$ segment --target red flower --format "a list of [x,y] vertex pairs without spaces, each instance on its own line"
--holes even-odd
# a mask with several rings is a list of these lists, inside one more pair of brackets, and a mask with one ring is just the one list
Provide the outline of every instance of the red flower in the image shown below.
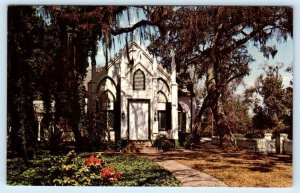
[[102,171],[101,175],[101,178],[109,178],[111,175],[108,169],[102,169],[101,173]]
[[114,168],[112,167],[111,167],[107,170],[111,173],[114,172]]
[[93,158],[92,156],[90,157],[85,160],[85,164],[88,166],[90,166]]
[[92,156],[91,156],[85,160],[85,164],[88,166],[93,166],[91,165],[96,166],[101,166],[102,164],[101,160],[99,158]]
[[117,171],[115,175],[115,178],[118,180],[120,180],[121,176],[121,174]]

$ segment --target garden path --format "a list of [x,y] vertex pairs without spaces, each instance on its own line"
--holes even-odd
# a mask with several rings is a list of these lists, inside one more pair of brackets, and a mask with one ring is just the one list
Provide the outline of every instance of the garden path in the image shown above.
[[181,182],[184,187],[228,187],[225,183],[205,173],[199,171],[187,166],[177,162],[178,161],[174,161],[180,159],[193,159],[197,157],[207,156],[203,154],[208,154],[213,152],[206,151],[207,152],[202,152],[191,150],[181,148],[177,149],[173,149],[169,151],[165,152],[159,152],[153,148],[149,148],[147,153],[147,150],[143,151],[143,153],[130,153],[128,154],[139,156],[143,156],[153,160],[162,167],[169,171],[173,173],[176,178]]
[[191,168],[182,164],[179,163],[173,160],[165,160],[163,161],[158,161],[157,163],[162,167],[168,170],[173,173],[177,179],[181,182],[184,187],[227,187],[227,185],[223,182],[207,174]]

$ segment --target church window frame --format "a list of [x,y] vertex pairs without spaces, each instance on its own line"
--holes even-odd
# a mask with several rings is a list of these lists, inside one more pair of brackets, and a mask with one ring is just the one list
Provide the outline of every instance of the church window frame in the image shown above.
[[146,80],[144,72],[140,69],[139,69],[135,71],[133,75],[133,90],[145,90],[145,78]]

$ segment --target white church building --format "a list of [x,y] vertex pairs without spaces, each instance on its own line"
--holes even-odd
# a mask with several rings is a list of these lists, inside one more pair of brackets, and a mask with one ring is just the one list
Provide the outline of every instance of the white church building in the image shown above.
[[178,143],[178,132],[181,131],[189,132],[191,127],[191,122],[194,118],[192,111],[195,111],[195,105],[192,98],[188,92],[185,93],[181,88],[179,93],[178,85],[176,81],[176,66],[174,53],[169,54],[172,59],[171,65],[171,70],[164,69],[157,61],[155,57],[149,54],[145,47],[133,41],[128,47],[130,62],[128,59],[126,49],[121,49],[119,53],[109,62],[107,66],[97,70],[95,65],[92,66],[91,75],[91,79],[88,83],[88,115],[94,120],[95,130],[105,128],[107,132],[107,136],[110,140],[147,141],[154,140],[158,134],[164,134],[176,144]]

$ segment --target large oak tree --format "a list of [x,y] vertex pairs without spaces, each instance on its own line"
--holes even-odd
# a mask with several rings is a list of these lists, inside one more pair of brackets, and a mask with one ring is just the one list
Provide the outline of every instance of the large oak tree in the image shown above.
[[156,40],[152,46],[152,52],[160,56],[164,61],[168,61],[167,55],[163,54],[165,50],[171,47],[176,51],[176,62],[178,66],[178,71],[184,75],[189,65],[194,65],[199,78],[205,77],[207,93],[197,117],[193,129],[197,130],[200,125],[202,116],[206,108],[211,108],[216,120],[216,126],[220,136],[220,144],[222,144],[223,132],[219,125],[219,118],[222,113],[222,104],[220,99],[225,97],[224,95],[229,85],[242,78],[249,73],[248,64],[253,60],[247,50],[247,43],[251,42],[263,53],[265,57],[274,57],[277,52],[275,45],[268,45],[267,41],[275,36],[279,42],[285,41],[288,36],[293,36],[293,10],[289,7],[269,6],[257,7],[206,6],[194,7],[175,7],[168,12],[164,25],[165,35]]

